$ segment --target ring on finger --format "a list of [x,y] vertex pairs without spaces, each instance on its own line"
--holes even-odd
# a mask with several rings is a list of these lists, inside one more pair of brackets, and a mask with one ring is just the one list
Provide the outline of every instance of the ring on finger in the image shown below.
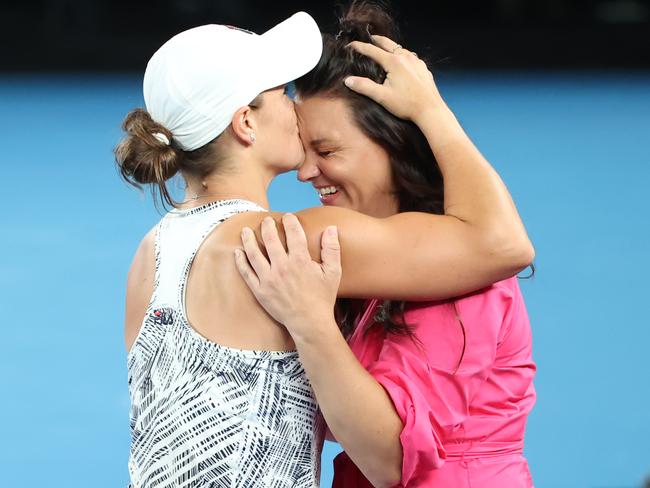
[[393,49],[391,52],[391,54],[393,54],[399,49],[404,49],[402,48],[404,47],[399,44],[397,44]]

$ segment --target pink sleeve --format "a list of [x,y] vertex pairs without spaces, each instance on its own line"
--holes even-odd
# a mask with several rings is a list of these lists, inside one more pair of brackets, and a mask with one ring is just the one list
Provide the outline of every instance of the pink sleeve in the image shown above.
[[455,371],[462,348],[462,332],[451,303],[422,308],[407,317],[407,322],[415,325],[414,331],[419,341],[401,335],[387,334],[376,362],[369,367],[369,371],[388,393],[404,425],[400,438],[403,450],[402,485],[406,485],[423,473],[442,466],[446,457],[443,440],[455,434],[469,414],[469,405],[474,395],[487,378],[494,362],[498,337],[512,301],[507,290],[491,288],[486,292],[458,301],[457,306],[465,326],[467,338],[465,354],[459,370]]

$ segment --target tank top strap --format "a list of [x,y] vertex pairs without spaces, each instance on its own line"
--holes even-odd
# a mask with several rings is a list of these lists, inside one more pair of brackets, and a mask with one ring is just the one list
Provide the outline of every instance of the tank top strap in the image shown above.
[[149,309],[169,307],[178,309],[182,308],[185,283],[195,256],[204,241],[218,225],[236,214],[252,211],[257,212],[264,212],[268,210],[252,202],[240,199],[215,201],[201,206],[188,209],[175,209],[167,213],[159,222],[156,234],[155,247],[156,265],[154,289]]

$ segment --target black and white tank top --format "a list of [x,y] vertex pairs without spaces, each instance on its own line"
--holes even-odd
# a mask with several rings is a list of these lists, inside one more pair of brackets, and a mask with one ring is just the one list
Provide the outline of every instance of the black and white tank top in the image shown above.
[[261,487],[278,488],[319,486],[320,460],[324,434],[323,424],[314,395],[296,352],[259,351],[232,349],[207,340],[189,325],[185,311],[185,292],[188,275],[194,258],[202,242],[221,222],[242,211],[266,211],[253,203],[241,200],[216,201],[190,210],[174,210],[165,215],[158,225],[156,243],[156,274],[153,296],[141,328],[128,356],[128,377],[131,402],[130,417],[131,439],[129,470],[132,488],[202,487],[237,488]]

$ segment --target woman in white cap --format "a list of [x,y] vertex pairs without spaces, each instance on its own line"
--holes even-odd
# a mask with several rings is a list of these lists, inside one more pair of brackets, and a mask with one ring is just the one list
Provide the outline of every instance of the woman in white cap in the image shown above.
[[[322,48],[320,32],[312,18],[301,12],[260,36],[227,26],[208,25],[183,32],[163,45],[149,61],[144,80],[145,109],[134,110],[125,119],[126,138],[115,149],[122,177],[134,184],[153,184],[164,201],[174,206],[143,240],[134,258],[127,284],[126,323],[132,438],[129,465],[132,486],[317,487],[323,432],[316,402],[290,334],[262,309],[240,276],[232,256],[242,239],[255,239],[254,230],[269,239],[278,219],[295,229],[297,218],[268,212],[267,187],[275,176],[300,166],[304,156],[292,103],[283,92],[283,84],[308,72],[318,62]],[[338,253],[337,231],[343,256],[340,296],[406,299],[445,298],[474,290],[517,273],[531,262],[533,250],[505,186],[485,160],[475,153],[456,164],[449,160],[443,170],[448,181],[466,180],[463,189],[455,188],[455,200],[465,209],[464,218],[407,212],[388,218],[371,217],[342,208],[323,207],[297,212],[311,241],[320,243],[324,262]],[[174,203],[165,182],[179,171],[187,185],[183,201]]]

